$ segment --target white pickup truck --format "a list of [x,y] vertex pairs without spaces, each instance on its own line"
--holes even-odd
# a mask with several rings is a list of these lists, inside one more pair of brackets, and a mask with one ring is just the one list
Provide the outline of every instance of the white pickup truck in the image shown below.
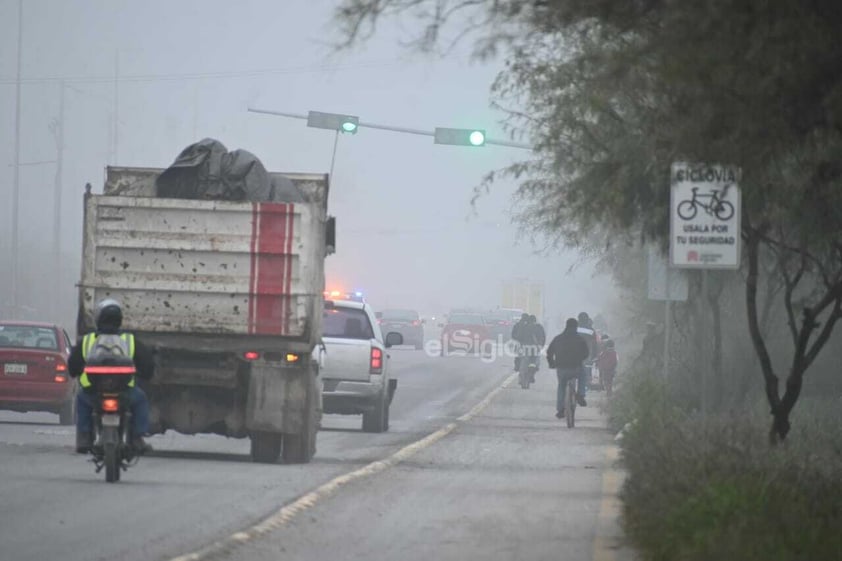
[[388,333],[384,339],[371,307],[366,303],[351,301],[325,301],[322,322],[323,349],[320,359],[320,368],[323,387],[322,397],[324,413],[351,415],[362,414],[362,430],[366,432],[386,432],[389,427],[389,410],[398,382],[390,376],[388,348],[403,344],[403,337],[397,333]]

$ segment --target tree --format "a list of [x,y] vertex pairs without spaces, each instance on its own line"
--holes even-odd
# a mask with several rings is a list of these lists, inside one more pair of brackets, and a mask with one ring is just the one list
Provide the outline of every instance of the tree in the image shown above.
[[[639,230],[648,239],[663,241],[668,233],[669,164],[677,160],[739,164],[743,170],[743,238],[745,242],[747,316],[752,340],[760,361],[773,420],[769,439],[783,440],[789,432],[789,416],[800,394],[803,376],[827,340],[842,312],[842,117],[842,44],[837,37],[842,24],[842,5],[833,0],[744,2],[737,0],[688,3],[653,0],[533,0],[346,0],[337,11],[346,47],[364,39],[381,17],[407,13],[424,21],[416,46],[427,50],[440,43],[447,24],[476,33],[479,56],[507,49],[506,67],[493,86],[497,106],[507,111],[509,131],[532,138],[536,157],[504,169],[501,174],[518,180],[522,208],[521,219],[530,227],[574,246],[586,236]],[[784,281],[783,300],[794,347],[783,394],[761,330],[757,304],[761,259],[773,260],[772,272]],[[482,189],[486,190],[501,172],[487,177]]]

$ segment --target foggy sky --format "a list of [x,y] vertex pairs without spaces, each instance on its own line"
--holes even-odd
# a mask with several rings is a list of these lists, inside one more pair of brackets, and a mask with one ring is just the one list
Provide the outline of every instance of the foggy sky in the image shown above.
[[[21,300],[46,319],[45,293],[60,287],[63,306],[58,320],[72,327],[81,250],[81,195],[86,181],[101,191],[105,164],[166,167],[185,146],[203,137],[216,137],[230,149],[243,148],[256,154],[270,171],[328,172],[333,140],[331,131],[306,128],[304,121],[247,113],[248,106],[298,113],[315,110],[358,115],[362,121],[430,130],[438,126],[487,128],[489,138],[505,138],[498,123],[503,115],[489,110],[489,88],[502,63],[470,64],[466,44],[444,59],[418,56],[396,45],[415,31],[409,23],[382,22],[377,35],[362,48],[332,56],[325,44],[339,37],[330,20],[336,1],[205,1],[25,0],[24,7],[21,163],[49,162],[56,159],[56,142],[48,124],[58,117],[60,80],[65,79],[62,239],[63,266],[60,278],[52,277],[52,261],[39,255],[50,254],[55,163],[21,166]],[[472,210],[471,191],[485,173],[529,155],[527,151],[495,146],[476,148],[434,145],[431,138],[361,128],[358,134],[340,137],[329,205],[338,222],[338,250],[327,263],[328,287],[364,291],[376,307],[412,307],[429,314],[464,305],[493,307],[499,304],[502,280],[515,276],[544,281],[548,287],[548,307],[553,314],[575,315],[579,311],[600,312],[611,285],[605,278],[595,280],[588,265],[567,275],[575,254],[536,255],[526,239],[519,241],[511,217],[513,184],[501,183]],[[0,187],[4,210],[0,248],[5,263],[9,258],[9,203],[13,179],[14,113],[18,0],[0,0]],[[114,143],[115,73],[118,68],[119,130]],[[0,278],[6,287],[10,279],[4,266]]]

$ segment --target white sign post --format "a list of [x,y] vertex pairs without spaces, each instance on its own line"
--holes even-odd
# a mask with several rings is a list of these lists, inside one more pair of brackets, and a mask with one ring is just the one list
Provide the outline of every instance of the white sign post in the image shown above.
[[671,165],[671,183],[670,262],[673,267],[688,269],[737,269],[740,265],[740,234],[741,202],[739,186],[740,169],[732,166],[713,165],[676,162]]
[[670,267],[666,259],[655,246],[649,246],[648,259],[648,296],[649,300],[664,301],[665,308],[663,367],[663,375],[665,379],[668,375],[668,371],[670,356],[671,325],[671,301],[687,301],[689,293],[689,285],[685,271]]

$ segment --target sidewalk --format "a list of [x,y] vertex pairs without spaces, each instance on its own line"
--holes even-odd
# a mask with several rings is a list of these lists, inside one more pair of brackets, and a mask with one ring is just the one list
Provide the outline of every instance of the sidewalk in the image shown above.
[[279,529],[236,550],[230,558],[247,560],[308,559],[435,561],[503,560],[630,561],[635,557],[622,543],[616,494],[622,475],[613,468],[617,448],[599,413],[600,393],[591,393],[591,407],[577,409],[577,427],[571,430],[555,417],[555,376],[545,369],[539,373],[538,383],[527,391],[512,385],[500,392],[486,408],[445,437],[392,468],[349,484]]

